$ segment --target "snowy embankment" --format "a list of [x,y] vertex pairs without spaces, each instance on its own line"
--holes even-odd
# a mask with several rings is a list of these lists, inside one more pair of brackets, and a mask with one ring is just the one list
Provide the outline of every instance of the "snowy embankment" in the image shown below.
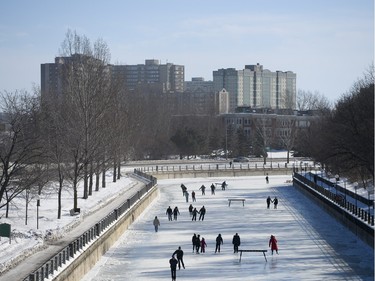
[[62,238],[78,224],[82,222],[88,215],[96,211],[135,184],[133,180],[127,177],[123,177],[115,183],[112,180],[112,174],[106,174],[107,180],[106,188],[102,188],[97,192],[93,191],[93,195],[86,200],[81,198],[80,194],[83,194],[83,189],[81,185],[78,190],[78,206],[81,210],[80,215],[70,216],[70,210],[73,206],[73,189],[65,188],[62,195],[62,212],[61,219],[57,219],[57,186],[53,185],[44,190],[40,198],[40,204],[39,208],[35,199],[28,204],[27,217],[27,225],[25,215],[26,213],[25,200],[22,195],[12,201],[9,212],[9,217],[5,219],[5,208],[0,210],[0,224],[6,223],[11,225],[11,229],[12,235],[10,240],[6,237],[1,237],[0,244],[0,273],[8,270],[32,254],[46,248],[48,242]]

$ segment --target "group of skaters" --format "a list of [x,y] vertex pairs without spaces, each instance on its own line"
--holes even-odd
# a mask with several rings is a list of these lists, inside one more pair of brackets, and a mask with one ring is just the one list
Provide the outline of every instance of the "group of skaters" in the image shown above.
[[[169,261],[171,272],[172,281],[176,281],[177,265],[180,271],[182,265],[185,270],[185,265],[183,259],[184,253],[180,246],[179,246],[177,250],[173,252],[172,256]],[[201,239],[199,233],[198,235],[194,233],[192,240],[193,253],[199,254],[200,253],[205,253],[205,250],[207,246],[206,240],[203,236]],[[277,240],[275,236],[271,234],[268,245],[271,249],[272,256],[275,251],[278,255],[278,249]],[[241,241],[240,237],[237,232],[232,239],[233,249],[234,253],[238,253],[240,244],[241,246]],[[216,238],[216,242],[215,253],[220,252],[221,245],[225,244],[220,233]]]
[[176,220],[177,220],[178,215],[180,215],[180,214],[179,210],[177,206],[172,210],[173,209],[169,206],[166,211],[166,215],[168,215],[168,219],[169,221]]
[[[189,203],[189,197],[190,195],[188,191],[186,186],[183,184],[181,184],[182,195],[185,197],[187,203],[188,201]],[[211,191],[211,195],[215,195],[216,186],[213,182],[210,187]],[[205,195],[206,186],[204,185],[203,185],[198,189],[201,190],[201,195]],[[192,191],[191,197],[193,202],[196,202],[196,195],[195,191]],[[226,181],[225,181],[221,183],[221,186],[222,190],[225,190],[228,185],[227,185]]]
[[202,220],[203,222],[206,212],[206,208],[203,206],[201,207],[199,211],[191,204],[190,203],[189,209],[188,207],[190,216],[192,219],[192,221],[196,221],[197,217],[197,214],[199,214],[199,221]]
[[274,205],[274,209],[277,209],[278,202],[278,198],[276,197],[272,200],[270,196],[268,196],[266,200],[267,205],[267,209],[271,208],[270,207],[270,204],[273,203]]
[[180,246],[179,246],[177,250],[173,253],[171,258],[169,261],[171,272],[172,281],[174,281],[176,280],[176,276],[177,266],[177,264],[180,271],[181,267],[181,264],[184,270],[185,268],[183,257],[184,253]]

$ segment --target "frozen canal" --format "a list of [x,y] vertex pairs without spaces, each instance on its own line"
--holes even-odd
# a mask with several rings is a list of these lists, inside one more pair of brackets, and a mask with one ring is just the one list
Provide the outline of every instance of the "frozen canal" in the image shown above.
[[[135,222],[130,228],[83,279],[87,281],[128,280],[134,281],[171,280],[169,262],[172,253],[180,246],[184,252],[185,269],[177,270],[177,280],[363,280],[374,281],[374,250],[364,243],[286,181],[292,178],[288,176],[270,176],[270,183],[266,184],[265,177],[260,177],[207,178],[159,180],[160,195]],[[241,240],[240,249],[267,249],[267,262],[261,253],[243,253],[241,263],[238,254],[233,253],[232,237],[235,233],[239,233]],[[197,254],[193,253],[191,240],[194,233],[198,234],[206,239],[207,247],[205,253]],[[204,205],[207,211],[204,221],[192,221],[187,208],[191,204],[199,210]],[[268,243],[271,234],[277,237],[280,255],[271,255]],[[169,207],[178,206],[180,214],[177,221],[169,221],[165,210]],[[185,183],[190,195],[194,189],[196,196],[196,202],[192,202],[190,196],[188,204],[182,194],[180,184]],[[215,195],[211,195],[210,184],[225,181],[229,184],[228,188],[224,191],[218,185]],[[266,196],[278,197],[279,201],[277,209],[266,207]],[[225,241],[220,253],[215,253],[215,240],[219,232]],[[234,202],[228,207],[228,198],[246,198],[244,206],[239,202]],[[161,225],[156,234],[152,222],[155,216],[159,217]],[[206,187],[206,195],[202,195],[199,188],[203,183]]]

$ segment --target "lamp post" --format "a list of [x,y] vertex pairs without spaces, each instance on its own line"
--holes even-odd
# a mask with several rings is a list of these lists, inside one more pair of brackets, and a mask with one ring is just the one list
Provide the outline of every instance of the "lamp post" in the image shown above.
[[358,183],[356,182],[354,183],[355,195],[355,199],[356,213],[357,211],[357,193]]
[[40,201],[40,197],[38,194],[36,198],[37,198],[37,229],[39,229],[39,211]]
[[335,187],[336,191],[336,198],[338,194],[338,187],[337,187],[339,179],[339,175],[337,173],[335,176],[336,183]]
[[228,140],[227,142],[228,136],[228,125],[226,120],[226,124],[225,126],[226,130],[225,141],[225,152],[226,160],[228,160],[228,151],[227,144]]

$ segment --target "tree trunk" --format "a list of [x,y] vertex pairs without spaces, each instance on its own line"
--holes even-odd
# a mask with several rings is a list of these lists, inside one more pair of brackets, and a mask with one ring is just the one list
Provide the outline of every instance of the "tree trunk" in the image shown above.
[[95,191],[99,191],[100,174],[98,170],[95,174],[96,178],[95,183]]
[[113,173],[113,182],[116,182],[117,176],[116,177],[117,171],[117,162],[115,158],[114,162]]
[[62,199],[62,195],[63,181],[61,180],[59,181],[58,198],[58,210],[57,219],[61,219],[61,215]]
[[90,166],[89,181],[89,186],[88,195],[90,196],[92,195],[93,179],[93,166],[91,161]]
[[117,168],[117,179],[120,179],[121,177],[121,172],[120,174],[121,166],[121,162],[119,161]]
[[84,186],[83,195],[83,199],[87,199],[88,197],[88,164],[85,163],[84,166]]
[[105,167],[103,164],[102,175],[102,188],[105,188],[106,186],[106,177],[105,179],[106,173]]

